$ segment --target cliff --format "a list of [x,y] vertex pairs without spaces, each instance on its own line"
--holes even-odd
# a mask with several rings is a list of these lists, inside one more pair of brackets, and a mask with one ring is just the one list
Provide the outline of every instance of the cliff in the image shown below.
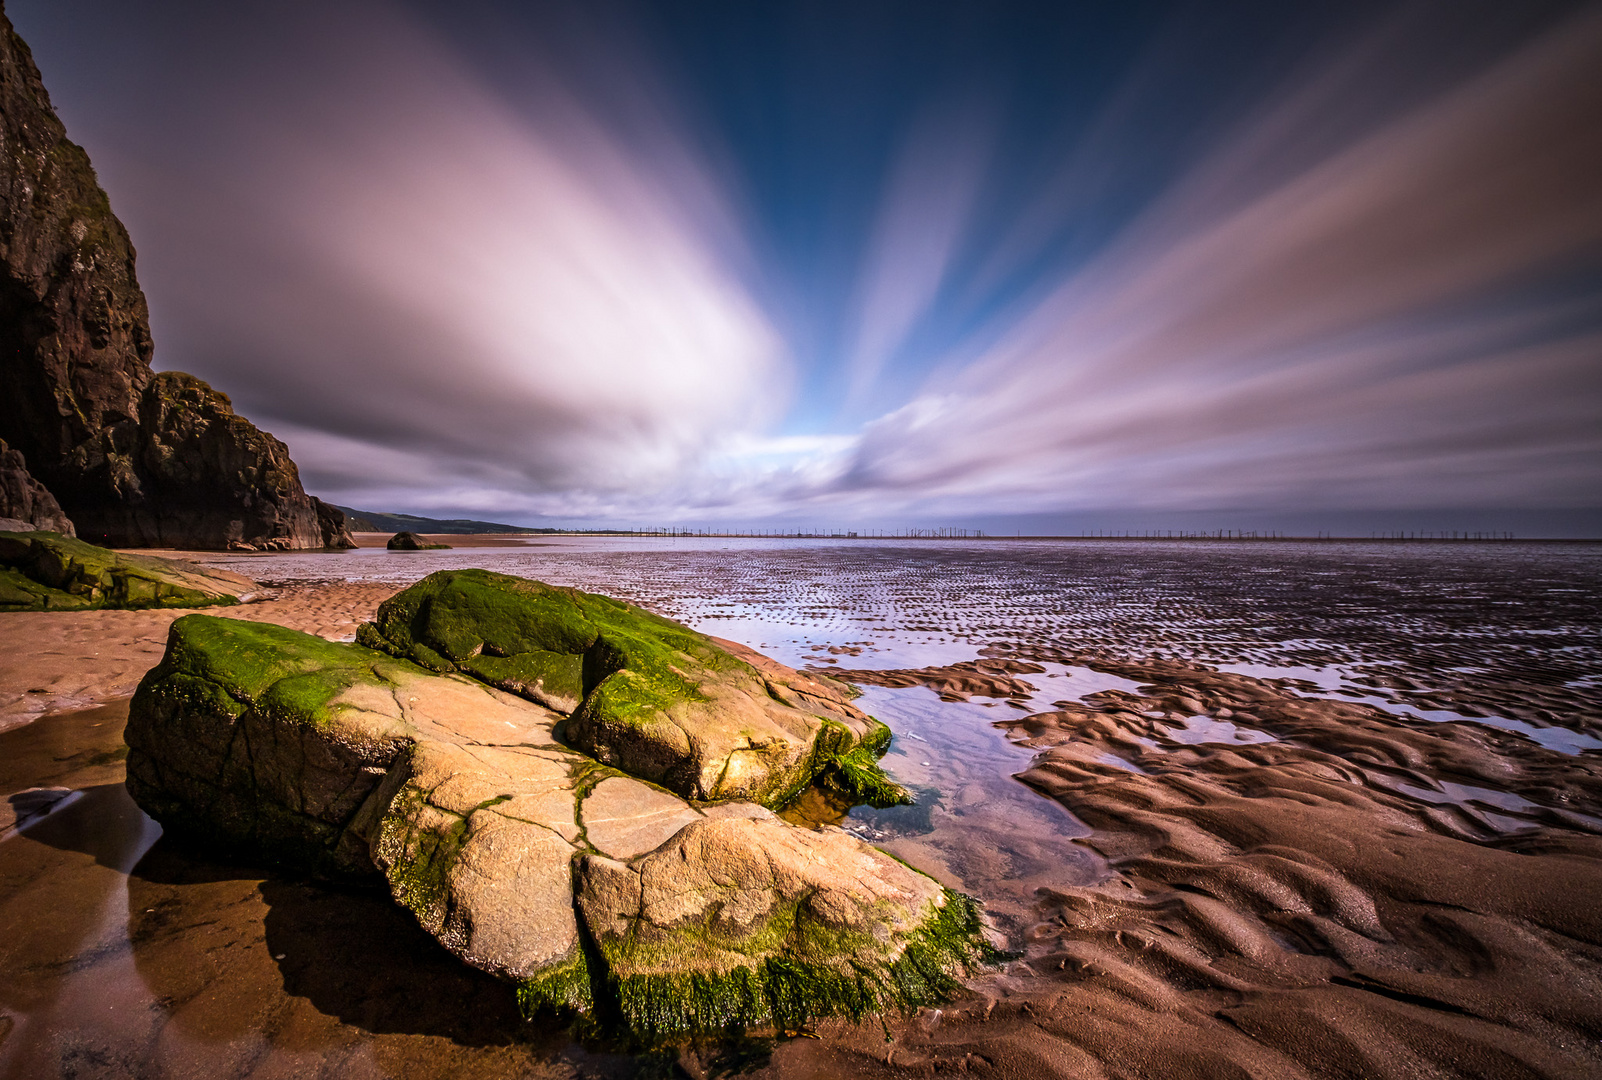
[[49,491],[33,477],[27,468],[24,456],[0,439],[0,531],[29,531],[34,529],[57,532],[70,537],[75,535],[74,527]]
[[340,513],[319,512],[320,502],[306,494],[284,444],[234,413],[228,397],[189,375],[153,372],[147,305],[135,275],[135,251],[82,149],[67,139],[26,44],[17,36],[0,6],[0,386],[0,433],[85,539],[115,546],[294,549],[348,545]]

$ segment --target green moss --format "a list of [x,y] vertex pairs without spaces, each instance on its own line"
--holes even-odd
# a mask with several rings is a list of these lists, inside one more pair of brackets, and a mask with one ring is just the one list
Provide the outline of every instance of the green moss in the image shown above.
[[498,688],[546,703],[555,700],[579,701],[583,697],[582,656],[544,650],[531,650],[509,657],[482,655],[468,658],[458,665],[461,671]]
[[[547,694],[576,701],[599,692],[593,708],[609,722],[627,724],[650,718],[677,703],[701,697],[692,673],[697,669],[718,671],[749,667],[688,628],[612,598],[477,569],[439,571],[382,604],[373,622],[359,629],[358,642],[444,670],[457,670],[539,701]],[[532,689],[545,679],[545,694]]]
[[[202,615],[188,615],[175,620],[170,629],[167,651],[161,665],[146,678],[162,679],[176,673],[211,683],[239,701],[284,708],[289,716],[316,722],[326,719],[326,701],[354,682],[380,679],[386,669],[398,672],[417,670],[361,646],[334,642],[276,625]],[[276,684],[292,680],[280,690]]]
[[376,855],[389,864],[385,872],[394,898],[416,916],[422,925],[437,934],[445,921],[449,872],[465,841],[468,824],[466,817],[433,808],[451,819],[451,826],[444,832],[417,828],[410,824],[423,814],[425,798],[422,792],[408,786],[399,794],[385,818],[378,839]]
[[[918,930],[907,936],[895,958],[877,964],[867,957],[883,954],[883,946],[846,939],[857,935],[835,935],[787,910],[751,939],[751,962],[720,971],[667,972],[641,971],[629,942],[612,943],[613,970],[634,968],[636,973],[610,976],[604,984],[627,1028],[646,1041],[770,1025],[792,1031],[826,1016],[847,1016],[857,1021],[870,1014],[945,1002],[962,988],[956,974],[994,955],[982,939],[978,905],[963,894],[947,891],[944,904]],[[657,960],[670,963],[676,953],[672,943],[651,951]],[[694,953],[694,941],[679,945]],[[782,945],[774,947],[775,934]]]
[[526,1018],[532,1019],[542,1008],[563,1012],[587,1012],[593,1007],[592,974],[584,949],[575,949],[573,958],[545,969],[535,976],[519,981],[517,989],[517,999],[521,1011]]
[[587,616],[588,610],[619,603],[605,598],[479,569],[440,571],[382,603],[372,625],[377,635],[404,652],[419,642],[455,663],[484,652],[505,657],[534,650],[580,655],[593,643],[599,631]]
[[888,726],[874,719],[870,728],[862,737],[859,743],[860,747],[870,752],[876,757],[882,756],[889,748],[893,738],[893,734]]
[[889,778],[878,765],[877,759],[888,749],[892,734],[887,726],[874,719],[860,741],[843,723],[826,718],[814,744],[808,766],[783,785],[764,795],[759,801],[771,808],[786,809],[814,785],[822,786],[831,796],[852,806],[866,804],[881,808],[898,805],[911,805],[915,800],[909,791]]
[[434,650],[421,643],[414,643],[407,652],[406,657],[421,666],[437,673],[447,673],[455,670],[455,666]]
[[0,611],[81,610],[97,606],[90,597],[76,595],[39,583],[19,569],[12,567],[0,567]]
[[849,800],[853,805],[864,804],[880,809],[901,805],[912,805],[916,800],[906,788],[890,779],[881,769],[874,754],[866,748],[860,746],[831,761],[828,768],[820,776],[821,781]]

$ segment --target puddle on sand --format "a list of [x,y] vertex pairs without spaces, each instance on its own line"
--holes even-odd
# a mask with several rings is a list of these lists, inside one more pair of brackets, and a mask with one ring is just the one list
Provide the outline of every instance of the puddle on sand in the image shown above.
[[[1492,714],[1476,716],[1468,716],[1448,710],[1432,710],[1399,704],[1392,699],[1375,694],[1371,688],[1351,681],[1353,673],[1340,666],[1321,668],[1259,664],[1221,664],[1219,670],[1248,675],[1260,679],[1289,679],[1317,686],[1320,696],[1357,704],[1366,704],[1406,719],[1445,722],[1476,723],[1523,735],[1547,749],[1569,755],[1602,749],[1602,739],[1590,734],[1559,726],[1538,726],[1522,720]],[[1306,690],[1291,690],[1304,696],[1311,696]],[[1463,668],[1460,672],[1471,673],[1477,669]]]
[[47,717],[26,728],[0,733],[0,791],[17,791],[23,774],[82,792],[31,819],[0,846],[0,1078],[161,1076],[168,1077],[335,1075],[353,1080],[371,1077],[631,1077],[639,1066],[630,1058],[586,1053],[553,1021],[522,1022],[510,986],[468,968],[442,948],[381,890],[339,890],[208,859],[160,838],[162,830],[134,806],[122,784],[121,737],[126,701],[102,709]]
[[883,810],[855,807],[841,825],[953,887],[978,897],[1003,932],[1015,931],[1030,922],[1037,888],[1088,885],[1110,875],[1105,862],[1095,851],[1074,841],[1092,831],[1065,809],[1012,778],[1031,761],[1034,752],[1013,743],[992,722],[1000,718],[996,710],[974,702],[943,702],[927,687],[895,689],[866,687],[857,705],[887,724],[897,736],[881,762],[887,774],[919,795],[917,806]]
[[1222,744],[1242,745],[1277,741],[1275,736],[1259,730],[1240,727],[1228,720],[1216,719],[1202,715],[1174,718],[1180,726],[1166,726],[1167,739],[1185,745]]

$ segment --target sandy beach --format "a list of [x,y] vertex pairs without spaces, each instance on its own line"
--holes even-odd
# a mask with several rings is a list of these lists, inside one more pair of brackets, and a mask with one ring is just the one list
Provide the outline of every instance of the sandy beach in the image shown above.
[[[923,806],[857,814],[841,823],[947,884],[979,893],[1013,957],[969,980],[970,995],[941,1009],[857,1024],[827,1020],[801,1038],[706,1042],[644,1059],[572,1037],[558,1022],[519,1020],[509,987],[460,965],[381,894],[340,889],[195,853],[159,836],[121,788],[128,694],[160,654],[174,611],[14,614],[0,620],[0,829],[0,921],[0,1059],[6,1076],[685,1076],[1334,1077],[1584,1077],[1602,1073],[1602,760],[1479,723],[1406,719],[1374,703],[1312,695],[1316,687],[1172,659],[1122,659],[1042,643],[992,645],[974,660],[909,667],[872,666],[889,644],[852,631],[808,646],[821,668],[865,687],[862,704],[898,732],[887,767],[919,791]],[[348,639],[395,584],[306,580],[271,585],[262,600],[209,612]],[[637,567],[638,581],[660,584],[650,565]]]

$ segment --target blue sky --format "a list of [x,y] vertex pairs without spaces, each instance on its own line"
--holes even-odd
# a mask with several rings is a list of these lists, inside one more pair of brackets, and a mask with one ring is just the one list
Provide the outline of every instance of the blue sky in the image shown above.
[[1029,525],[1029,529],[1235,527],[1572,529],[1602,517],[1602,11],[1596,4],[747,3],[210,3],[10,0],[70,134],[87,148],[138,249],[161,367],[192,371],[231,394],[241,411],[288,442],[311,491],[349,506],[529,522]]

